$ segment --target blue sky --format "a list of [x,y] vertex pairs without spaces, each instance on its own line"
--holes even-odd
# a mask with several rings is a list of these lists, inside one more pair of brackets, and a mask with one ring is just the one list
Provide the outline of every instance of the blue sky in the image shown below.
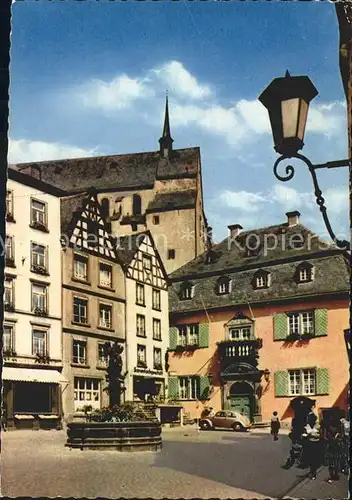
[[[297,164],[295,179],[286,184],[275,179],[271,169],[276,158],[265,110],[256,98],[273,78],[284,75],[287,68],[293,75],[308,74],[320,93],[311,106],[303,153],[317,163],[347,157],[347,133],[345,101],[338,65],[338,29],[334,6],[327,2],[161,2],[27,1],[14,3],[12,23],[10,125],[10,163],[105,154],[117,154],[157,150],[162,127],[165,91],[169,92],[171,128],[175,148],[197,146],[201,148],[205,210],[217,241],[227,235],[227,224],[240,223],[246,229],[284,222],[286,211],[299,209],[302,223],[326,237],[319,210],[314,201],[310,176],[304,164]],[[347,168],[318,173],[334,228],[340,238],[347,236],[348,218]]]

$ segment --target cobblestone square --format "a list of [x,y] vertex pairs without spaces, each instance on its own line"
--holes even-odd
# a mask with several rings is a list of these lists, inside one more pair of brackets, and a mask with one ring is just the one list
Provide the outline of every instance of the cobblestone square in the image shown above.
[[13,497],[25,496],[34,497],[59,497],[156,498],[269,498],[278,498],[288,495],[291,490],[300,492],[296,496],[318,497],[310,488],[314,487],[326,493],[326,497],[343,498],[347,496],[347,479],[342,477],[338,484],[329,486],[322,483],[328,474],[322,472],[313,486],[311,481],[307,483],[306,471],[295,468],[285,471],[281,467],[288,454],[290,442],[286,434],[281,435],[278,442],[274,442],[267,431],[244,433],[235,433],[231,431],[199,432],[193,427],[163,429],[163,448],[160,452],[130,453],[69,450],[64,447],[66,437],[64,431],[25,431],[2,433],[2,495]]

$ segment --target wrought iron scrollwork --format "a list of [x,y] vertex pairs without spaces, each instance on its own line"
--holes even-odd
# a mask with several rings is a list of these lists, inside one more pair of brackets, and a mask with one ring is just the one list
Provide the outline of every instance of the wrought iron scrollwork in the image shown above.
[[[319,186],[315,170],[318,168],[322,168],[322,165],[314,165],[308,158],[303,155],[296,153],[293,158],[299,159],[307,165],[313,181],[315,198],[321,212],[327,230],[331,238],[338,247],[347,250],[350,248],[350,243],[346,240],[339,240],[333,231],[327,214],[327,208],[325,205],[325,200],[322,195],[322,192]],[[278,167],[281,162],[290,158],[283,155],[276,160],[273,170],[275,177],[279,180],[285,182],[290,180],[294,177],[295,171],[294,167],[288,164],[285,168],[286,176],[278,175]],[[335,166],[345,166],[341,164]]]

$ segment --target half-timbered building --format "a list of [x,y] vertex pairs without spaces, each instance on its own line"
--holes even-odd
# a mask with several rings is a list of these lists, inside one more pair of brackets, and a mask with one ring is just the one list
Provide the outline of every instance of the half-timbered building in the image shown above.
[[315,400],[317,410],[335,406],[347,409],[349,368],[343,332],[349,325],[349,270],[348,255],[334,245],[324,241],[300,223],[298,212],[289,212],[287,222],[274,226],[242,232],[239,225],[229,226],[229,237],[170,276],[170,317],[169,396],[183,404],[185,410],[193,418],[199,417],[206,406],[217,410],[235,410],[248,416],[254,424],[269,422],[273,411],[277,411],[281,420],[289,424],[291,415],[290,400],[298,396],[306,396]]
[[126,280],[126,332],[127,376],[126,384],[127,388],[126,400],[133,401],[163,400],[165,395],[165,379],[166,375],[164,360],[168,345],[168,289],[167,274],[150,232],[144,232],[120,238],[117,252],[119,260],[124,268]]
[[63,280],[62,284],[63,298],[63,347],[64,373],[69,383],[65,391],[63,400],[66,421],[71,419],[73,415],[87,407],[95,409],[108,405],[108,395],[106,391],[106,361],[104,347],[105,342],[118,341],[124,348],[125,342],[125,289],[123,268],[117,262],[113,239],[110,237],[109,228],[104,218],[94,189],[87,192],[70,196],[66,196],[61,199],[61,236]]

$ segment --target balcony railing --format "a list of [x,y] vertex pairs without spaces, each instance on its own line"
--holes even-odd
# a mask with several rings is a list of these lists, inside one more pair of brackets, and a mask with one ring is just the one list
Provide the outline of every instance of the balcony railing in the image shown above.
[[262,347],[262,339],[258,339],[236,340],[229,340],[223,341],[218,343],[219,356],[222,370],[230,364],[237,362],[244,361],[256,366],[258,363],[257,359],[259,356],[258,350]]

